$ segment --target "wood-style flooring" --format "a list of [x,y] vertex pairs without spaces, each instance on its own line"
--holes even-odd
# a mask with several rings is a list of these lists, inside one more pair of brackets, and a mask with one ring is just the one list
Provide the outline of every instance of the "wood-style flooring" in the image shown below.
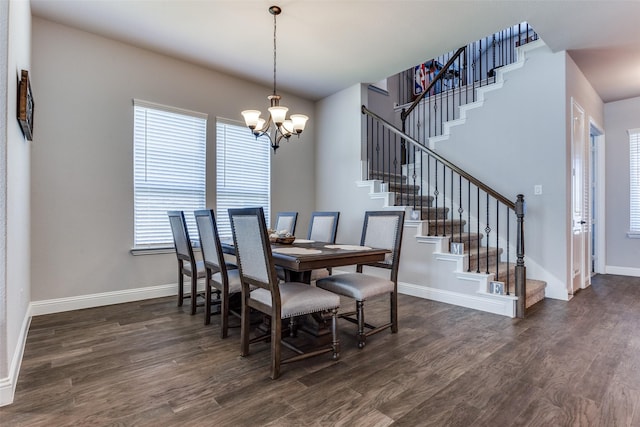
[[[281,379],[270,380],[268,344],[252,345],[250,357],[239,357],[239,328],[231,328],[229,338],[220,340],[217,316],[208,327],[203,325],[203,315],[189,316],[188,305],[178,308],[172,297],[36,317],[32,321],[13,404],[0,408],[0,425],[7,426],[329,426],[432,426],[640,426],[640,278],[603,275],[594,277],[592,286],[580,292],[569,302],[546,299],[533,307],[525,320],[512,319],[403,295],[399,296],[400,333],[384,332],[371,337],[363,350],[356,349],[353,324],[340,320],[341,358],[335,363],[326,355],[283,366]],[[387,303],[375,300],[366,306],[369,321],[386,318]]]

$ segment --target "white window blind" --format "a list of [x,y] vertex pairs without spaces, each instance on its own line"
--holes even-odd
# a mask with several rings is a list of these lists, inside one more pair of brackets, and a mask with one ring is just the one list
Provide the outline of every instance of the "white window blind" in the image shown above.
[[173,239],[167,214],[169,210],[184,210],[191,240],[198,238],[193,211],[205,208],[206,186],[206,132],[207,114],[200,113],[134,100],[134,248],[173,245]]
[[640,229],[640,129],[629,129],[630,165],[630,237],[639,237]]
[[224,239],[232,236],[228,213],[228,208],[259,207],[264,208],[266,222],[270,225],[270,144],[262,138],[257,140],[244,125],[233,121],[217,118],[216,153],[216,167],[217,171],[216,188],[216,219],[220,237]]

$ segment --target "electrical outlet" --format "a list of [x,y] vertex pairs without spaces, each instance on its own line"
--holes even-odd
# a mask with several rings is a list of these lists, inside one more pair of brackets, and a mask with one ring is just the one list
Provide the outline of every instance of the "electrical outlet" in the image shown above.
[[541,195],[542,193],[542,185],[534,185],[534,195]]

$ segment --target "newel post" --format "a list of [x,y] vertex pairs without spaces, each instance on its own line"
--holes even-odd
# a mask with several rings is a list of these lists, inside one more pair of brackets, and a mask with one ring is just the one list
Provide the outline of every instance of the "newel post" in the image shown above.
[[523,194],[518,194],[515,206],[515,211],[517,218],[517,259],[515,275],[515,288],[518,299],[516,307],[516,316],[519,318],[525,318],[526,302],[526,269],[524,261],[525,250],[524,239],[524,219],[526,208]]

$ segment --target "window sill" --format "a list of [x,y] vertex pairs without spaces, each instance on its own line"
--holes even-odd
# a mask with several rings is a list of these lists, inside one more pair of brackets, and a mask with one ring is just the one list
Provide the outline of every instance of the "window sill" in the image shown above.
[[636,239],[640,239],[640,231],[628,231],[627,233],[627,237],[629,238]]
[[130,251],[131,254],[135,256],[146,255],[151,255],[162,254],[175,253],[175,250],[173,246],[160,246],[156,247],[146,247],[132,248]]

